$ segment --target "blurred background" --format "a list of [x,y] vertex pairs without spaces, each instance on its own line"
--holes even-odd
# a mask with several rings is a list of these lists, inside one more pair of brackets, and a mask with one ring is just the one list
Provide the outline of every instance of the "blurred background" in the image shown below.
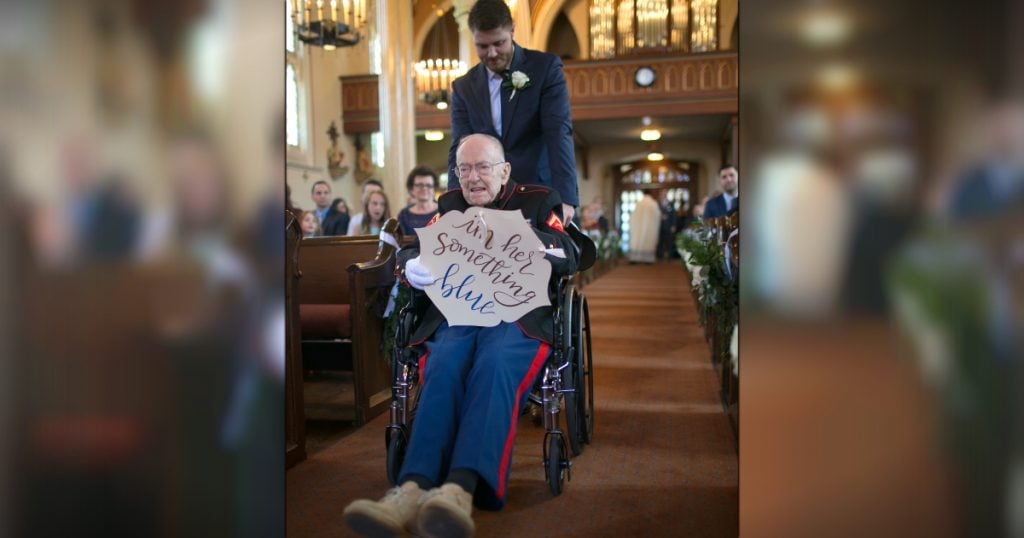
[[741,536],[1024,536],[1024,411],[1021,400],[1024,236],[1024,3],[1006,0],[981,3],[842,1],[745,2],[740,9],[740,150],[745,192],[743,249],[744,277],[741,283]]
[[[4,2],[0,15],[0,290],[0,536],[133,535],[284,535],[283,320],[284,86],[281,74],[285,13],[275,1]],[[748,225],[743,238],[740,534],[752,536],[1024,536],[1024,430],[1022,344],[1024,304],[1024,5],[1014,0],[982,2],[817,1],[745,2],[740,7],[740,162]]]
[[283,326],[284,88],[282,77],[283,13],[278,2],[195,1],[56,1],[4,3],[0,11],[0,203],[2,207],[2,359],[0,373],[0,536],[281,536],[284,532]]

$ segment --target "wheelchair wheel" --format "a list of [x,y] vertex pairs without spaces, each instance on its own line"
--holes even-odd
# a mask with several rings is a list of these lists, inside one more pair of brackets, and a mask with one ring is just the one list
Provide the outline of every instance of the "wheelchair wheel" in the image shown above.
[[547,436],[547,457],[545,461],[547,480],[551,491],[554,497],[560,495],[563,489],[565,474],[563,463],[565,456],[563,452],[564,443],[560,435],[555,434]]
[[391,436],[387,448],[386,467],[387,465],[387,477],[390,484],[397,487],[401,467],[404,460],[407,443],[406,436],[399,428],[391,432]]
[[566,291],[562,311],[562,348],[565,352],[570,366],[563,373],[564,387],[571,391],[562,393],[563,401],[563,409],[566,419],[566,434],[569,446],[573,456],[580,455],[585,447],[585,433],[581,430],[585,427],[580,409],[581,395],[580,388],[581,372],[577,365],[579,362],[577,358],[579,350],[576,346],[576,336],[579,326],[578,308],[575,307],[580,297],[574,286],[569,286]]
[[577,381],[578,385],[577,400],[579,407],[582,439],[584,443],[591,443],[594,425],[593,366],[589,317],[589,309],[587,299],[581,296],[579,313],[578,318],[582,324],[579,332],[576,346],[578,359],[577,364],[578,377]]

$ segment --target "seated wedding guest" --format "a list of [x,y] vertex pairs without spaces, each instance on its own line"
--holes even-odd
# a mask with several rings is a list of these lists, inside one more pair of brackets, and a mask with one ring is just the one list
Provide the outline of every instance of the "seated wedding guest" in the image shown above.
[[1024,102],[1007,99],[1000,99],[988,105],[986,109],[979,117],[981,135],[979,139],[977,154],[958,174],[947,196],[945,211],[953,220],[963,222],[997,216],[1019,215],[1024,207]]
[[300,222],[304,238],[317,237],[321,235],[321,229],[320,224],[315,212],[307,210],[303,212]]
[[[534,380],[551,351],[554,331],[551,306],[538,307],[514,322],[501,322],[494,326],[451,326],[423,291],[414,291],[417,301],[427,301],[428,309],[410,337],[411,346],[421,353],[421,386],[417,414],[398,482],[380,501],[356,500],[344,509],[345,520],[352,529],[366,536],[400,536],[412,531],[418,536],[441,538],[468,537],[474,534],[473,504],[482,509],[500,510],[504,504],[516,424]],[[560,248],[566,257],[544,256],[551,264],[550,298],[560,276],[573,273],[577,266],[576,250],[562,226],[562,203],[557,191],[536,184],[521,188],[509,179],[511,164],[506,161],[501,142],[488,134],[467,135],[457,147],[455,169],[461,187],[447,191],[438,201],[440,214],[480,207],[518,211],[530,222],[537,237],[547,248]],[[402,281],[417,290],[438,285],[438,278],[420,262],[419,240],[399,252]]]
[[315,205],[314,213],[318,220],[322,222],[326,215],[329,209],[329,202],[332,188],[329,183],[323,180],[318,180],[313,185],[311,189],[311,197]]
[[434,194],[438,179],[437,174],[431,169],[424,166],[415,167],[409,174],[406,183],[407,191],[413,200],[412,204],[402,209],[398,215],[398,219],[403,235],[415,235],[415,228],[423,228],[437,213],[437,204],[434,198]]
[[333,200],[322,223],[322,235],[327,236],[336,236],[345,235],[348,229],[350,218],[347,205],[344,199],[339,197]]
[[[365,205],[368,195],[372,192],[383,192],[383,187],[381,182],[375,179],[369,179],[363,184],[360,202],[361,207]],[[364,213],[359,213],[352,216],[349,223],[346,235],[359,235]]]
[[112,261],[129,258],[135,254],[142,231],[143,216],[140,203],[135,193],[123,178],[116,176],[111,176],[101,183],[88,200],[89,205],[87,211],[83,211],[87,216],[77,230],[77,251],[83,261],[97,262],[102,261]]
[[738,189],[738,169],[732,165],[726,164],[720,169],[719,176],[719,181],[722,192],[719,194],[710,198],[704,205],[703,219],[726,216],[739,210]]
[[364,206],[363,217],[356,235],[374,235],[378,234],[383,226],[385,221],[391,217],[388,200],[385,194],[381,191],[371,191],[367,197]]

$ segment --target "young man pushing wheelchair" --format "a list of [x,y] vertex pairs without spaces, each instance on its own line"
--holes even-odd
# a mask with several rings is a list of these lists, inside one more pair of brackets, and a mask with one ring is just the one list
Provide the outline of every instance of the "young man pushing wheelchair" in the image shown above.
[[[417,414],[397,485],[378,501],[359,499],[344,509],[345,520],[352,529],[366,536],[401,536],[409,533],[436,538],[467,537],[475,533],[471,507],[499,510],[504,504],[516,423],[535,380],[551,352],[554,338],[551,306],[536,307],[514,322],[501,322],[491,327],[451,325],[432,302],[410,337],[410,344],[420,350],[420,374],[422,381]],[[508,179],[512,167],[505,159],[501,143],[490,135],[475,134],[464,137],[457,148],[455,171],[461,186],[439,197],[439,217],[450,211],[465,211],[473,207],[520,211],[546,250],[542,257],[552,265],[548,291],[550,299],[560,276],[575,273],[578,261],[575,247],[562,225],[562,202],[557,192],[540,185],[518,185]],[[404,282],[419,291],[441,285],[442,274],[435,274],[421,262],[419,240],[398,254]]]

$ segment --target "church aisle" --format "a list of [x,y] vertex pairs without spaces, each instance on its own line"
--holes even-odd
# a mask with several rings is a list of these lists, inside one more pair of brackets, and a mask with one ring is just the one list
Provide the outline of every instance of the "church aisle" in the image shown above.
[[[520,421],[506,507],[502,512],[474,511],[478,536],[736,536],[738,512],[738,468],[735,439],[718,398],[718,385],[680,261],[645,265],[621,265],[584,289],[590,303],[595,369],[595,439],[573,462],[573,476],[560,497],[550,496],[541,462],[543,430],[525,417]],[[340,515],[344,506],[356,497],[379,497],[386,489],[383,436],[388,417],[382,416],[287,472],[287,528],[289,536],[351,536]]]

